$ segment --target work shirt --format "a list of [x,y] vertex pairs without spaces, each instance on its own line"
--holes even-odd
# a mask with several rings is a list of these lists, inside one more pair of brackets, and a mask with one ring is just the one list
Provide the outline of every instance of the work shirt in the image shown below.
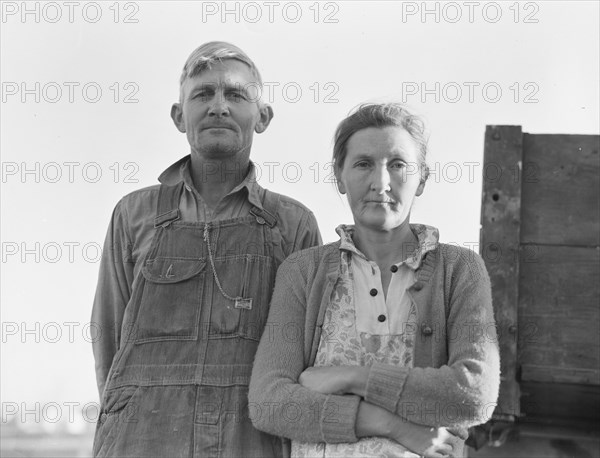
[[412,224],[412,228],[418,240],[418,244],[408,258],[389,267],[393,274],[385,296],[383,292],[381,272],[377,263],[369,260],[354,244],[352,237],[354,226],[350,225],[341,225],[335,230],[341,237],[340,249],[350,260],[353,285],[353,302],[355,304],[356,320],[357,331],[375,335],[398,335],[404,333],[409,325],[408,317],[414,305],[408,290],[416,282],[416,271],[421,265],[423,257],[427,252],[435,249],[438,244],[439,236],[438,230],[434,227],[421,224]]
[[319,244],[320,236],[313,214],[297,201],[265,190],[256,183],[253,165],[243,180],[211,212],[192,184],[189,156],[170,166],[159,178],[162,184],[136,191],[124,197],[115,208],[106,239],[91,320],[101,329],[101,336],[93,343],[102,414],[99,419],[94,450],[95,456],[157,456],[165,453],[172,456],[225,456],[243,452],[248,456],[268,456],[279,450],[275,442],[252,428],[248,419],[247,386],[255,350],[264,326],[277,266],[293,251]]

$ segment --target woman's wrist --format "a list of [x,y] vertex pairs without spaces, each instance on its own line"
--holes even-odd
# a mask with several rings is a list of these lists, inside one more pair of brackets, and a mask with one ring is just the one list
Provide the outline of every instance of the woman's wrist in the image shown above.
[[366,389],[369,373],[369,367],[356,366],[351,368],[350,376],[348,382],[348,392],[362,397],[364,398],[366,395]]

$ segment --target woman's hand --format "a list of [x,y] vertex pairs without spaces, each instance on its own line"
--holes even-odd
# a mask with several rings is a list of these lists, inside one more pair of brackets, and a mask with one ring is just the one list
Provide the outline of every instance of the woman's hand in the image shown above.
[[427,458],[436,458],[453,457],[454,447],[461,439],[451,434],[444,428],[436,428],[420,425],[407,421],[396,415],[380,407],[361,400],[359,406],[355,428],[356,436],[360,438],[374,436],[388,438],[400,444],[410,451]]
[[427,458],[436,458],[453,457],[453,451],[454,445],[459,439],[447,431],[446,428],[435,428],[404,422],[402,435],[394,439],[408,449]]
[[368,376],[368,368],[355,366],[325,366],[323,367],[310,367],[301,373],[298,382],[303,386],[317,392],[325,394],[355,394],[364,396],[365,389]]

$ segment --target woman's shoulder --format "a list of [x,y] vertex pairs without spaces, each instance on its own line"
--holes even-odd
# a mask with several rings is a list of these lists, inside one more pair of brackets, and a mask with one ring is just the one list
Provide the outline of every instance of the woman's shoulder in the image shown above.
[[293,267],[301,269],[322,265],[326,261],[330,259],[335,259],[337,254],[339,251],[340,241],[336,241],[325,245],[315,246],[297,251],[289,255],[283,262],[282,266]]
[[442,263],[445,271],[451,270],[457,276],[468,276],[471,281],[474,281],[489,277],[487,271],[483,258],[475,251],[473,247],[461,246],[454,244],[439,243],[435,251],[437,264]]

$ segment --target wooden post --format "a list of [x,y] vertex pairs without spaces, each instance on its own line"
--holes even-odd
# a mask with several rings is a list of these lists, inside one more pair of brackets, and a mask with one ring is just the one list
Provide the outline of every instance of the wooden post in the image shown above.
[[485,136],[480,243],[480,252],[485,262],[493,287],[492,291],[493,303],[498,332],[501,355],[501,383],[499,400],[494,415],[495,419],[512,421],[520,415],[520,392],[517,376],[517,359],[519,260],[520,234],[521,184],[523,136],[521,126],[487,126]]

